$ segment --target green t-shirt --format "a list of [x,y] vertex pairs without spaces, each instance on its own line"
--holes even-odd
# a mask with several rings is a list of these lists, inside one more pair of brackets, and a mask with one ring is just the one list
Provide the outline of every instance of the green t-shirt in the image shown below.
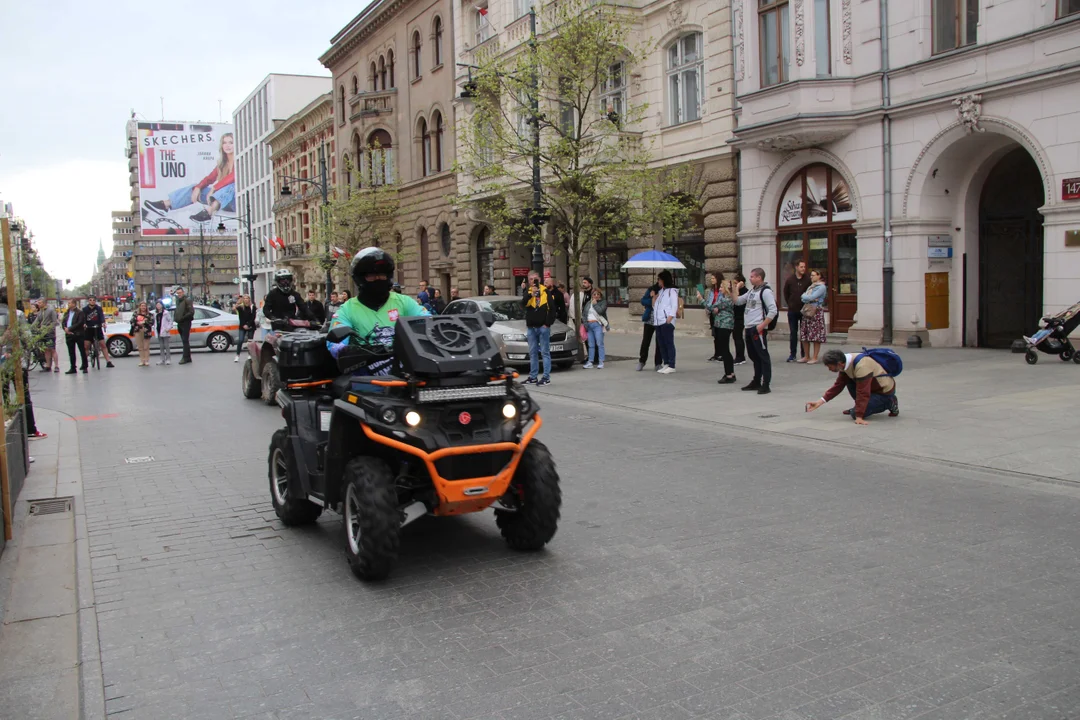
[[350,344],[360,345],[376,352],[386,352],[387,357],[369,362],[366,374],[371,376],[389,374],[391,367],[395,324],[398,318],[426,315],[431,314],[409,296],[391,292],[388,301],[377,311],[362,304],[355,298],[350,299],[338,309],[333,318],[330,327],[345,325],[353,329],[356,333],[350,340]]

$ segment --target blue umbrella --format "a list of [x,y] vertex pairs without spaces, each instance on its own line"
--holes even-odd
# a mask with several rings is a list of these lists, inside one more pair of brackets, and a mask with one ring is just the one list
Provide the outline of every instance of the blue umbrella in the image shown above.
[[685,269],[685,265],[673,255],[659,251],[653,250],[649,250],[637,254],[631,257],[627,262],[622,265],[622,269]]

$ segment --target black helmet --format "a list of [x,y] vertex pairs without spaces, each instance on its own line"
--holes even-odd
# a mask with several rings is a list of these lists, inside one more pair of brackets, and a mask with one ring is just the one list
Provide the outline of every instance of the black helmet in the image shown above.
[[365,283],[364,277],[369,274],[385,274],[388,279],[392,279],[395,268],[394,258],[379,247],[369,247],[361,250],[355,255],[351,263],[350,275],[358,288],[362,288]]
[[279,269],[274,274],[274,281],[277,286],[283,290],[288,291],[292,289],[293,281],[293,275],[291,271],[287,269]]

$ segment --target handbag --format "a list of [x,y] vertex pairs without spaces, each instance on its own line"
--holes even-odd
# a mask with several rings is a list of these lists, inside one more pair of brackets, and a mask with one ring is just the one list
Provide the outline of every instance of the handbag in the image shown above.
[[821,308],[815,304],[804,304],[801,310],[801,315],[806,318],[810,318],[815,317]]
[[584,343],[587,342],[587,331],[583,322],[578,325],[578,336],[580,341]]

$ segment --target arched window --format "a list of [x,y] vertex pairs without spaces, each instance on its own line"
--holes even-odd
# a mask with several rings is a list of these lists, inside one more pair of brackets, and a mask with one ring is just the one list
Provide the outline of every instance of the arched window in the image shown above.
[[444,126],[442,116],[439,111],[435,111],[432,116],[430,132],[431,137],[430,146],[430,156],[429,165],[434,173],[443,171],[442,145]]
[[359,94],[359,83],[357,75],[352,75],[352,91],[353,95]]
[[369,83],[370,91],[374,92],[378,90],[378,73],[376,63],[373,61],[370,66],[369,74],[370,72]]
[[421,176],[425,177],[431,173],[431,144],[426,119],[420,118],[418,125],[418,137],[421,143]]
[[342,158],[342,162],[344,169],[345,188],[352,188],[352,167],[349,155],[345,153]]
[[414,79],[422,77],[422,41],[420,32],[418,30],[413,33],[412,49],[413,61],[413,75]]
[[385,91],[387,88],[387,73],[384,56],[380,56],[378,63],[379,89]]
[[674,125],[698,119],[700,115],[703,96],[703,38],[701,33],[692,33],[681,37],[667,47],[668,63],[667,68],[669,115],[669,124]]
[[388,87],[392,89],[396,87],[394,54],[393,50],[387,50],[387,65],[389,78],[388,79]]
[[429,272],[429,259],[428,234],[426,228],[421,228],[418,237],[420,261],[420,281],[427,281]]
[[451,254],[452,248],[452,236],[448,223],[443,223],[440,228],[440,244],[444,257],[448,258]]
[[345,114],[345,86],[341,85],[339,88],[339,123],[344,123],[346,115]]
[[441,17],[436,16],[433,25],[433,68],[442,65],[443,43],[443,26]]
[[393,180],[393,159],[392,138],[386,130],[378,129],[369,135],[367,143],[369,162],[368,168],[370,181],[372,185],[392,184]]

